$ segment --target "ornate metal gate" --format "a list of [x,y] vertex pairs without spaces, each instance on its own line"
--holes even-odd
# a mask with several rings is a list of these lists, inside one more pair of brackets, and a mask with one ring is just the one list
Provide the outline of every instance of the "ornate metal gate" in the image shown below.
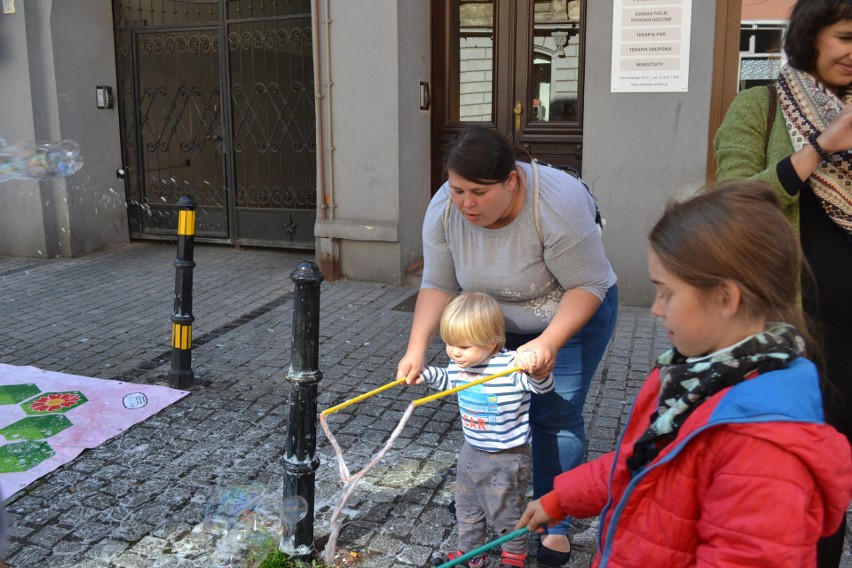
[[185,194],[193,198],[198,207],[196,236],[198,240],[249,245],[309,248],[314,246],[313,228],[316,215],[315,114],[312,56],[310,0],[113,0],[117,40],[118,94],[131,238],[171,238],[176,234],[177,200]]

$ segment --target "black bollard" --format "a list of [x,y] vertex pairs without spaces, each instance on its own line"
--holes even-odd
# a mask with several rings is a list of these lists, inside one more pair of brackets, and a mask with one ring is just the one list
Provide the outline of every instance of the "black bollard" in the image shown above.
[[290,275],[295,284],[292,333],[291,363],[285,378],[291,383],[285,453],[281,461],[285,471],[282,497],[300,496],[306,500],[308,508],[305,517],[293,527],[294,535],[293,550],[310,550],[301,557],[314,556],[313,530],[315,486],[315,472],[319,466],[319,460],[316,454],[317,408],[317,386],[323,375],[318,369],[319,355],[319,329],[320,285],[324,278],[317,265],[310,261],[302,261]]
[[192,289],[194,261],[193,252],[196,214],[194,201],[190,197],[182,196],[177,204],[179,208],[177,233],[178,233],[177,257],[174,263],[176,268],[175,285],[174,312],[171,317],[172,325],[172,367],[169,373],[169,385],[175,388],[185,388],[191,386],[194,380],[194,373],[191,367],[192,325],[194,318],[192,314]]

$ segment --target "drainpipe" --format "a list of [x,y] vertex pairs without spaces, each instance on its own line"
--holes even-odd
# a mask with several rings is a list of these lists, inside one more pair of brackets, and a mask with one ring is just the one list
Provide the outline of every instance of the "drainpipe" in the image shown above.
[[[334,220],[334,209],[336,205],[334,199],[333,161],[333,136],[331,114],[332,107],[331,88],[333,84],[331,62],[331,48],[330,37],[331,33],[330,0],[314,0],[312,4],[313,32],[313,55],[315,79],[317,130],[317,148],[318,184],[320,188],[319,222],[330,222]],[[336,280],[341,278],[339,247],[339,239],[327,237],[317,238],[320,269],[328,280]],[[324,72],[320,47],[322,44],[327,64]],[[324,15],[321,26],[319,3],[323,3]],[[324,37],[320,43],[318,36],[320,28]]]

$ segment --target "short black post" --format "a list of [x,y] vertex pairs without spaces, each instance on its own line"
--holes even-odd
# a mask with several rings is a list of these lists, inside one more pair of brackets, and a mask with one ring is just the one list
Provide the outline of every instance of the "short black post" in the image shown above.
[[317,265],[310,261],[302,261],[290,275],[295,284],[292,333],[291,363],[285,378],[291,383],[285,453],[282,462],[285,472],[283,490],[284,500],[295,495],[305,498],[308,508],[305,517],[294,526],[293,550],[311,550],[310,556],[314,554],[313,531],[315,484],[315,472],[319,466],[319,460],[316,454],[317,408],[317,386],[323,375],[318,369],[319,355],[319,345],[320,285],[324,278]]
[[172,367],[169,373],[169,385],[175,388],[185,388],[191,386],[194,380],[194,373],[191,367],[192,325],[194,318],[192,314],[192,289],[194,261],[193,253],[196,211],[196,205],[190,197],[182,196],[177,204],[179,208],[177,232],[178,236],[177,257],[174,263],[176,268],[175,285],[174,312],[171,317],[172,325]]

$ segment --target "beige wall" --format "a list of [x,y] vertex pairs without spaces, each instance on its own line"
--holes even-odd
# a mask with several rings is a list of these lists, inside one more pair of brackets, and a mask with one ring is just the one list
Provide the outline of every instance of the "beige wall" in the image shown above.
[[73,2],[41,0],[36,2],[16,2],[16,14],[0,15],[0,80],[4,95],[0,100],[0,133],[10,142],[34,140],[55,141],[71,139],[79,144],[85,167],[71,177],[39,181],[13,181],[0,184],[0,254],[35,257],[74,256],[128,242],[128,233],[123,185],[115,177],[115,170],[121,165],[117,110],[97,110],[95,103],[95,85],[116,85],[110,0],[77,0]]
[[[0,82],[3,86],[3,95],[0,99],[0,134],[9,144],[33,139],[35,129],[33,107],[30,91],[29,55],[27,45],[27,30],[23,3],[17,2],[17,14],[0,15]],[[42,196],[42,189],[37,182],[26,180],[0,182],[0,253],[15,256],[49,256],[46,244],[42,204],[49,196]]]
[[[421,255],[420,236],[423,214],[432,190],[428,184],[428,113],[417,110],[417,83],[428,76],[428,2],[411,0],[394,3],[376,0],[354,3],[343,0],[319,0],[321,20],[327,6],[333,22],[329,27],[320,22],[316,30],[330,39],[328,45],[319,39],[321,112],[322,148],[321,168],[333,191],[334,208],[326,213],[332,220],[317,222],[319,241],[338,245],[343,278],[398,283],[404,279],[403,268]],[[646,235],[670,197],[692,193],[704,183],[712,69],[713,28],[701,23],[715,21],[715,0],[693,0],[689,91],[685,93],[610,93],[612,2],[587,2],[583,176],[590,183],[608,223],[603,235],[607,251],[618,275],[622,301],[631,305],[649,305],[653,292],[645,267]]]
[[620,299],[624,304],[648,307],[653,299],[653,288],[647,276],[646,261],[647,234],[671,197],[689,195],[704,184],[706,167],[714,32],[709,22],[715,22],[715,0],[692,0],[691,46],[688,93],[610,93],[610,71],[611,58],[612,2],[592,1],[587,2],[583,176],[596,196],[607,223],[604,233],[605,248],[619,279]]
[[325,207],[320,209],[315,230],[319,243],[318,256],[338,248],[342,278],[402,284],[405,266],[421,257],[421,225],[430,194],[429,181],[429,112],[419,110],[419,81],[429,79],[429,3],[421,0],[400,0],[394,3],[383,0],[317,0],[317,20],[315,24],[315,45],[318,50],[316,67],[318,100],[318,184]]
[[[332,251],[345,278],[392,283],[405,282],[405,267],[421,258],[421,224],[430,196],[429,112],[419,110],[419,81],[429,81],[430,3],[422,0],[315,0],[315,37],[318,108],[318,170],[321,195],[316,228],[319,255]],[[71,138],[79,142],[87,165],[70,179],[0,184],[0,253],[27,256],[75,255],[127,242],[124,188],[114,177],[121,151],[116,110],[96,110],[93,91],[97,84],[116,85],[110,0],[50,1],[33,2],[17,2],[18,14],[0,17],[0,77],[5,95],[0,101],[0,134],[11,140]],[[604,233],[606,247],[619,278],[624,303],[647,306],[653,296],[645,266],[645,236],[670,196],[692,192],[703,183],[706,162],[713,42],[714,0],[694,0],[689,89],[687,93],[614,94],[609,91],[612,3],[589,0],[586,19],[584,177],[590,183],[608,223]]]

